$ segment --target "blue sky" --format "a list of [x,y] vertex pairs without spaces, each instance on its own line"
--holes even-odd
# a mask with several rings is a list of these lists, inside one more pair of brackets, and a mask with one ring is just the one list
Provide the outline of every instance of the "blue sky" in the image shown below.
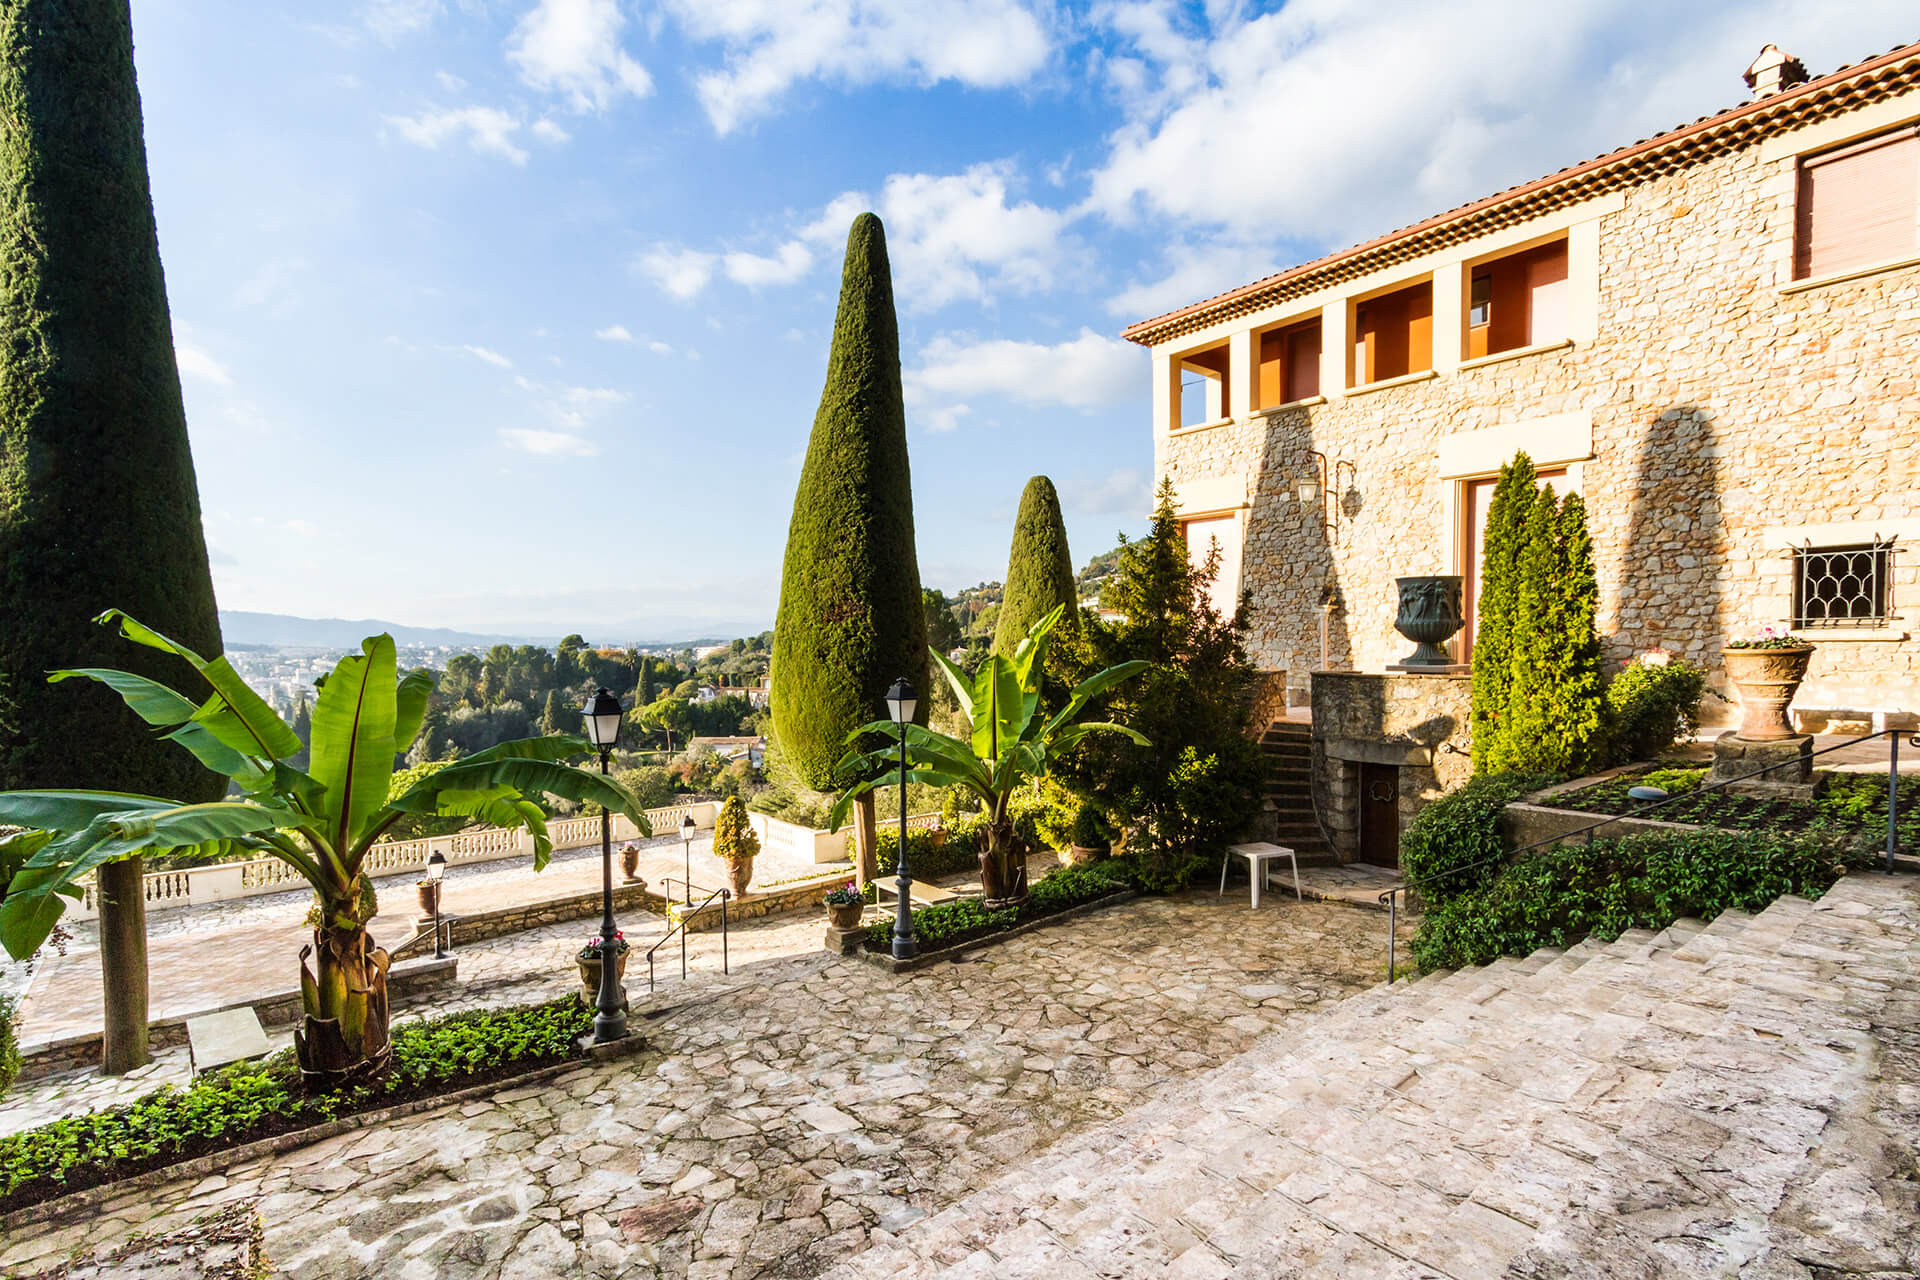
[[770,626],[795,483],[824,372],[847,222],[870,207],[887,222],[898,293],[922,580],[948,590],[1003,575],[1012,514],[1027,476],[1048,473],[1060,488],[1077,561],[1142,528],[1152,467],[1146,355],[1115,336],[1128,323],[1739,101],[1739,71],[1771,39],[1819,73],[1920,36],[1912,2],[1656,4],[1611,0],[1296,0],[1283,6],[1026,0],[394,0],[326,4],[237,0],[133,0],[157,218],[217,587],[222,607],[625,640]]

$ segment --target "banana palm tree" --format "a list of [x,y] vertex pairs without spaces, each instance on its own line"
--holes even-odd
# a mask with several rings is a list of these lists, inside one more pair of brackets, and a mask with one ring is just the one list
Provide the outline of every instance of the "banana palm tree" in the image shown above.
[[[1011,657],[992,654],[971,678],[937,649],[929,650],[946,677],[972,730],[967,741],[914,724],[906,724],[907,781],[962,788],[974,794],[987,816],[987,846],[981,853],[982,886],[988,902],[1016,901],[1026,896],[1025,866],[1016,864],[1014,827],[1007,804],[1018,787],[1048,774],[1056,760],[1092,732],[1116,732],[1145,747],[1149,740],[1129,727],[1109,722],[1074,722],[1089,701],[1111,687],[1151,665],[1140,659],[1110,666],[1076,685],[1059,711],[1043,719],[1039,714],[1041,680],[1049,638],[1067,608],[1060,604],[1031,627]],[[836,766],[838,775],[852,782],[831,810],[830,824],[837,831],[857,797],[898,781],[897,764],[901,726],[885,719],[861,726],[847,737],[850,744],[870,735],[887,735],[893,743],[866,751],[851,749]]]
[[[0,868],[16,868],[0,906],[0,942],[16,959],[28,956],[47,938],[84,877],[105,863],[145,853],[242,852],[280,860],[295,869],[316,892],[319,921],[300,957],[304,1019],[294,1035],[300,1068],[311,1087],[327,1088],[379,1076],[389,1064],[387,974],[390,956],[367,935],[371,896],[363,893],[365,859],[376,842],[407,814],[467,816],[532,833],[536,871],[546,866],[552,846],[536,796],[550,795],[624,812],[650,834],[645,814],[626,787],[560,761],[589,749],[581,736],[557,735],[506,742],[455,762],[389,797],[395,759],[413,743],[427,710],[434,679],[421,671],[399,675],[391,636],[372,636],[320,681],[307,744],[241,679],[224,656],[206,659],[115,609],[96,620],[118,625],[125,639],[183,658],[212,690],[200,703],[147,677],[107,668],[56,671],[50,679],[90,678],[116,691],[136,714],[232,784],[228,800],[194,804],[135,794],[79,789],[0,792],[0,826],[25,828],[0,842]],[[307,771],[291,764],[303,749],[311,749]]]

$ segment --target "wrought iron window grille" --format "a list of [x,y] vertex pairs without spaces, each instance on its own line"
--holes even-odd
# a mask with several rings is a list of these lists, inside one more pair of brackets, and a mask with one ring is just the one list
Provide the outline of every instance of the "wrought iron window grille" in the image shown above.
[[1894,540],[1876,540],[1869,543],[1835,547],[1804,546],[1792,549],[1794,564],[1793,628],[1797,630],[1876,627],[1888,624],[1895,616],[1893,593]]

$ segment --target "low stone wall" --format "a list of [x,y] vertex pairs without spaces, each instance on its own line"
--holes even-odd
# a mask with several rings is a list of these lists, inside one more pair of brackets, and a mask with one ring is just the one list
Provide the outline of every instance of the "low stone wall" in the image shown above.
[[[449,918],[445,924],[450,948],[573,920],[597,919],[602,911],[602,891],[595,889]],[[637,911],[664,916],[668,912],[666,898],[643,883],[615,885],[613,893],[616,914],[629,914]],[[430,954],[434,948],[430,923],[425,931],[400,944],[394,952],[396,957]]]
[[1423,806],[1468,780],[1473,773],[1470,752],[1471,677],[1464,675],[1430,675],[1400,672],[1314,671],[1311,675],[1314,787],[1337,851],[1350,859],[1359,850],[1360,764],[1392,765],[1398,769],[1398,817],[1402,832]]
[[[187,1020],[232,1008],[251,1007],[266,1028],[285,1027],[298,1021],[304,1010],[298,988],[158,1020],[149,1023],[149,1046],[155,1050],[187,1044]],[[20,1046],[22,1063],[18,1080],[27,1081],[53,1073],[99,1066],[102,1055],[102,1037],[100,1032],[88,1032]],[[457,978],[457,959],[450,957],[437,960],[429,957],[405,964],[395,964],[388,976],[389,1001],[396,1010],[413,1000],[451,985]]]
[[[823,896],[827,890],[847,882],[848,876],[844,869],[794,884],[776,886],[764,892],[751,890],[746,895],[731,899],[726,910],[729,923],[804,910],[817,910],[824,916]],[[695,933],[718,929],[720,925],[720,904],[715,903],[689,912],[677,905],[669,908],[670,918],[676,921],[684,919],[687,932]]]
[[1248,728],[1250,735],[1257,740],[1273,722],[1285,718],[1288,705],[1287,670],[1257,672],[1250,694],[1250,714]]
[[[1516,850],[1551,840],[1560,843],[1578,842],[1585,839],[1584,830],[1605,818],[1604,814],[1554,809],[1536,803],[1516,802],[1506,806],[1503,817],[1503,832],[1509,850]],[[1594,838],[1611,838],[1653,831],[1682,832],[1702,830],[1697,825],[1627,817],[1623,817],[1594,830]]]

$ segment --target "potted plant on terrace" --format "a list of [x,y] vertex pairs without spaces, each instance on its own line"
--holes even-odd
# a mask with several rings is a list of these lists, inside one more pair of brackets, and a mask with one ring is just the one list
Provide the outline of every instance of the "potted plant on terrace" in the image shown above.
[[620,864],[624,881],[630,884],[639,880],[637,873],[639,850],[632,842],[625,842],[620,849]]
[[828,891],[823,900],[828,911],[832,928],[848,930],[858,927],[866,904],[864,896],[852,881]]
[[[1140,745],[1150,745],[1144,736],[1125,726],[1104,722],[1074,723],[1089,701],[1112,686],[1148,668],[1146,660],[1134,660],[1106,668],[1075,686],[1061,710],[1044,720],[1039,714],[1041,679],[1048,640],[1067,607],[1061,604],[1033,625],[1012,656],[990,655],[972,678],[935,649],[930,652],[945,674],[972,732],[966,741],[910,723],[903,726],[909,766],[904,781],[964,788],[979,799],[986,817],[986,837],[980,857],[984,903],[989,909],[1023,900],[1027,894],[1025,861],[1020,857],[1009,802],[1021,786],[1048,775],[1057,759],[1093,732],[1118,732]],[[900,780],[897,769],[901,725],[885,719],[863,725],[848,736],[849,744],[869,735],[894,741],[865,753],[855,746],[839,763],[836,771],[853,782],[832,808],[829,827],[837,831],[857,797]]]
[[[312,940],[299,954],[304,1017],[293,1033],[298,1064],[309,1088],[331,1088],[379,1077],[391,1063],[386,951],[376,946],[365,928],[373,912],[364,861],[374,845],[408,814],[469,817],[532,834],[535,870],[544,869],[553,847],[537,797],[547,795],[624,812],[649,835],[646,813],[623,785],[560,761],[589,751],[584,737],[562,734],[505,742],[447,765],[390,796],[394,760],[414,743],[426,714],[435,679],[423,670],[399,675],[391,636],[371,636],[322,680],[305,744],[222,656],[205,658],[115,609],[97,620],[117,624],[127,640],[174,655],[195,671],[210,691],[201,703],[142,675],[113,669],[55,671],[50,679],[86,678],[109,686],[141,718],[229,782],[236,797],[211,804],[96,790],[31,790],[0,793],[0,826],[26,829],[0,840],[0,866],[17,850],[32,851],[10,881],[0,916],[0,941],[15,958],[29,957],[56,925],[69,899],[83,896],[77,881],[104,863],[143,854],[236,853],[284,861],[312,885],[317,901]],[[306,771],[290,763],[310,748]]]
[[[584,1005],[592,1008],[597,1001],[601,980],[603,939],[597,935],[588,940],[575,955],[582,985],[579,997]],[[616,930],[613,936],[616,944],[616,980],[620,985],[622,1010],[627,1007],[624,978],[631,946],[624,938],[623,932]]]
[[1751,636],[1729,638],[1721,654],[1728,677],[1741,695],[1742,719],[1736,733],[1739,738],[1751,741],[1776,741],[1793,735],[1788,709],[1806,673],[1815,647],[1806,641],[1769,627]]
[[752,879],[754,860],[760,850],[759,840],[751,825],[745,806],[737,795],[725,801],[715,823],[713,845],[714,853],[726,862],[730,889],[735,898],[745,895]]
[[1089,801],[1083,801],[1076,814],[1072,826],[1067,860],[1070,865],[1083,865],[1108,856],[1111,848],[1111,841],[1105,820],[1098,807]]

